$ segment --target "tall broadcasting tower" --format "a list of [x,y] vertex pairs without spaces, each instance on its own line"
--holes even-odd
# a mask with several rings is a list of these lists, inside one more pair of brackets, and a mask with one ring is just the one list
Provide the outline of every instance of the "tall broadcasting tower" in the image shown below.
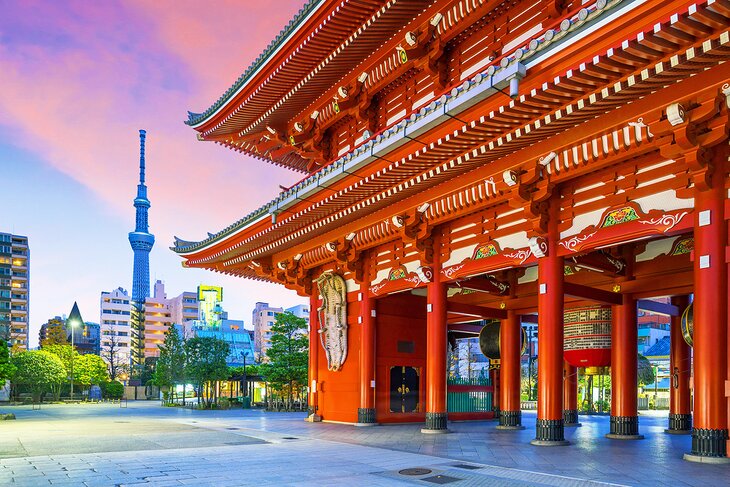
[[146,298],[150,296],[149,254],[154,244],[154,235],[149,233],[148,220],[148,210],[151,202],[147,199],[147,188],[145,184],[145,148],[146,130],[140,130],[140,179],[137,189],[137,195],[133,202],[136,209],[136,221],[135,230],[129,233],[129,241],[134,253],[131,323],[132,327],[132,365],[142,365],[144,361],[144,305]]

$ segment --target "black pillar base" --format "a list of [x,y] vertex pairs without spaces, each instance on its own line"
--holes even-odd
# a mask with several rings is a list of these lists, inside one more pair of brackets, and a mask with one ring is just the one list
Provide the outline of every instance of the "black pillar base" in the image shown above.
[[645,437],[639,434],[638,423],[638,416],[610,416],[610,433],[606,435],[607,438],[612,439],[631,440],[642,439]]
[[516,411],[501,411],[499,415],[499,424],[496,429],[503,430],[521,430],[525,428],[521,424],[521,409]]
[[727,457],[727,451],[728,429],[712,429],[692,428],[692,449],[690,454],[685,454],[684,459],[690,461],[710,463],[730,463],[730,458]]
[[536,435],[535,439],[531,441],[531,445],[542,446],[560,446],[569,444],[569,442],[564,439],[564,421],[561,419],[555,420],[537,419],[536,424]]
[[563,415],[564,427],[577,427],[582,425],[578,420],[578,409],[573,409],[571,410],[564,410]]
[[421,433],[447,433],[447,418],[448,414],[446,412],[434,413],[430,412],[426,412],[425,423],[425,428],[422,428]]
[[375,408],[358,408],[358,425],[365,425],[376,424],[375,415]]
[[665,431],[665,433],[672,434],[690,434],[692,429],[692,418],[691,414],[671,414],[670,412],[669,416],[668,427]]

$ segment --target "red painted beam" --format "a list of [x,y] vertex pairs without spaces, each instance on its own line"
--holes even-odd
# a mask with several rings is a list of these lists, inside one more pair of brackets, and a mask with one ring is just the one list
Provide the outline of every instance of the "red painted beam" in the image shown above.
[[506,310],[485,307],[474,305],[460,303],[448,302],[447,309],[448,313],[452,313],[478,317],[488,319],[505,319],[507,315]]
[[638,300],[637,303],[638,309],[654,313],[673,317],[680,316],[684,310],[681,310],[676,306],[666,303],[662,303],[650,300]]
[[622,298],[621,294],[594,288],[588,286],[572,283],[564,282],[564,294],[568,296],[589,300],[605,304],[618,305],[622,303]]

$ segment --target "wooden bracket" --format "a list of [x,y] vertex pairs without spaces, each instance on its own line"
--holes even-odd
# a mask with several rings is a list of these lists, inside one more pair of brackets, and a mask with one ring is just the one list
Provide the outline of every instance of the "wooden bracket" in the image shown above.
[[418,253],[422,264],[433,264],[433,245],[432,232],[433,228],[426,219],[425,212],[418,209],[414,209],[405,214],[393,217],[393,224],[400,229],[401,239],[406,243],[412,243]]
[[345,237],[329,243],[325,246],[327,250],[334,253],[334,258],[337,263],[348,271],[353,273],[355,281],[360,285],[365,279],[365,269],[361,257],[362,251],[357,250],[351,242],[354,237],[354,233]]
[[728,139],[730,128],[726,96],[722,90],[718,90],[717,95],[713,98],[702,100],[691,99],[669,105],[665,110],[661,120],[652,129],[656,137],[655,142],[663,157],[685,161],[689,168],[691,176],[696,188],[701,191],[706,191],[711,186],[711,179],[715,168],[712,160],[710,148],[715,146]]

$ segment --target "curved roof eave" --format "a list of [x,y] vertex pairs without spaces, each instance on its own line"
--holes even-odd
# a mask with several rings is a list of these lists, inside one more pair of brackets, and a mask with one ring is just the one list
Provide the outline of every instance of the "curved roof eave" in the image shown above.
[[276,54],[310,17],[325,0],[309,0],[273,40],[236,81],[215,103],[202,113],[188,112],[188,119],[184,123],[189,126],[196,128],[202,125],[222,110],[228,102],[237,96],[266,64],[271,57]]

